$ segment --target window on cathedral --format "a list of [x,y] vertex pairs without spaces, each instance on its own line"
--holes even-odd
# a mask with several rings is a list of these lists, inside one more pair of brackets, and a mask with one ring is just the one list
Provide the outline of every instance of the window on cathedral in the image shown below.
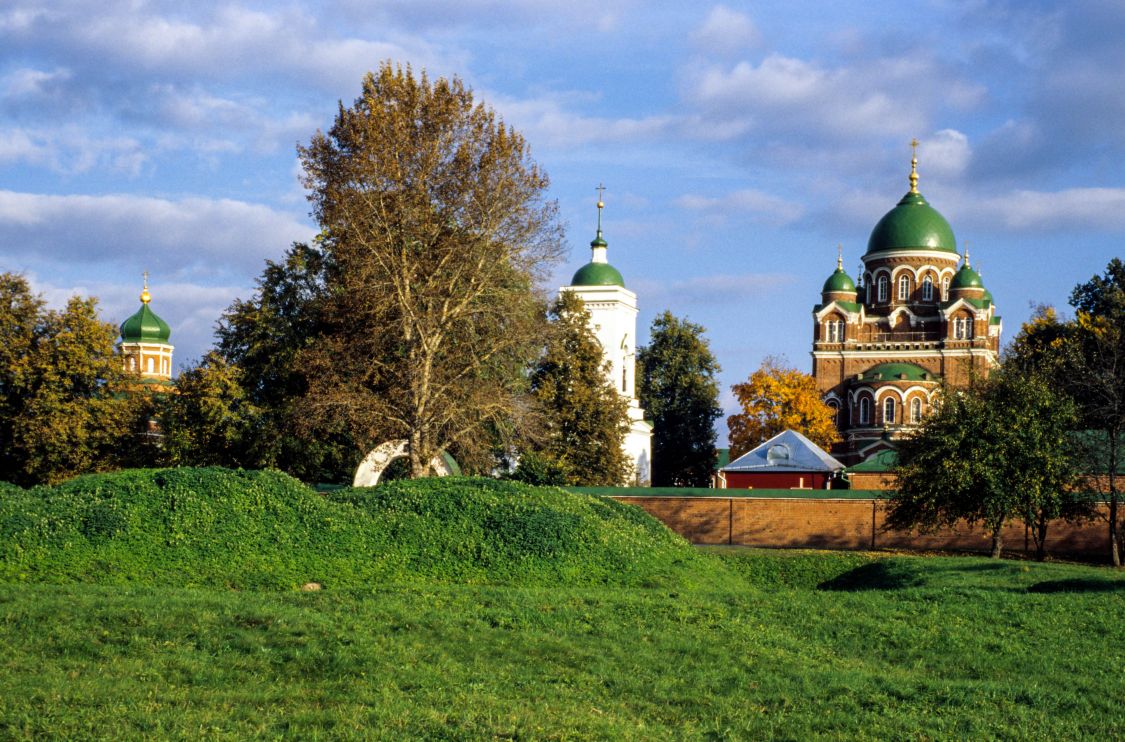
[[622,374],[622,393],[627,392],[627,367],[623,363]]
[[964,340],[971,339],[973,335],[973,323],[971,319],[962,317],[955,319],[954,327],[955,333],[955,338],[959,340]]
[[154,365],[154,360],[151,356],[147,360],[147,373],[154,373],[155,363]]
[[860,399],[859,410],[859,421],[862,426],[870,423],[871,415],[871,401],[867,396]]
[[920,423],[921,419],[921,399],[916,397],[911,402],[911,410],[910,415],[912,423]]
[[946,277],[942,279],[941,296],[942,301],[948,301],[950,279]]
[[879,277],[877,287],[878,302],[884,303],[888,301],[889,284],[887,276],[885,275]]
[[925,301],[932,301],[933,297],[933,281],[931,276],[927,275],[923,280],[922,287],[922,299]]
[[884,425],[893,425],[895,422],[896,410],[895,399],[889,396],[884,403],[884,408],[883,421]]
[[905,301],[909,299],[909,278],[906,274],[899,277],[898,288],[898,300]]
[[825,325],[825,337],[828,343],[839,343],[844,341],[844,322],[841,320],[828,320]]

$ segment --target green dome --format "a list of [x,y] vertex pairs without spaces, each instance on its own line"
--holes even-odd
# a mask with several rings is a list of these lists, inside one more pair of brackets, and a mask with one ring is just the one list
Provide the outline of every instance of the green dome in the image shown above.
[[571,285],[578,286],[597,286],[602,285],[609,286],[613,285],[624,287],[624,281],[619,271],[607,263],[600,263],[590,262],[579,269],[572,278]]
[[968,265],[963,265],[959,271],[955,274],[950,286],[951,289],[984,288],[982,280],[979,274]]
[[861,381],[897,381],[901,380],[914,381],[937,381],[939,377],[916,364],[905,362],[892,362],[878,364],[861,373]]
[[822,293],[839,292],[849,292],[853,293],[857,290],[854,282],[842,268],[837,268],[831,276],[825,282],[822,289]]
[[873,230],[869,239],[867,254],[912,249],[933,250],[957,254],[956,243],[951,227],[942,215],[930,206],[921,194],[913,191],[907,193],[894,208],[882,217]]
[[121,335],[123,342],[130,343],[138,342],[153,343],[167,343],[170,337],[170,327],[150,309],[148,303],[142,303],[141,308],[121,325]]

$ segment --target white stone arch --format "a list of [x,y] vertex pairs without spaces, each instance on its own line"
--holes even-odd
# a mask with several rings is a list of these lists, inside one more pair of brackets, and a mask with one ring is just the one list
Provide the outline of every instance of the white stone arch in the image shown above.
[[[357,468],[353,480],[353,487],[364,487],[375,486],[390,463],[408,455],[408,441],[404,439],[385,442],[370,451]],[[439,454],[430,461],[430,467],[436,476],[444,477],[454,473],[444,458]]]
[[904,393],[896,387],[890,386],[886,386],[879,389],[875,392],[875,402],[881,404],[887,396],[894,396],[900,404],[904,399]]

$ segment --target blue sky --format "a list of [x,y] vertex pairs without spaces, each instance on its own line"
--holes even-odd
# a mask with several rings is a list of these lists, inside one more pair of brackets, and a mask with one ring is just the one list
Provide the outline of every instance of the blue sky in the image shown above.
[[1005,319],[1005,340],[1010,340],[1035,303],[1064,305],[1071,289],[1121,254],[1125,231],[1125,4],[1111,0],[1058,3],[1019,1],[703,3],[465,0],[186,3],[137,0],[9,0],[0,6],[0,270],[21,272],[55,305],[74,293],[97,295],[106,318],[118,323],[136,308],[142,270],[150,271],[155,310],[172,325],[178,365],[199,357],[210,345],[214,321],[233,298],[249,296],[266,260],[315,232],[298,178],[295,146],[330,124],[338,101],[352,102],[364,72],[389,59],[438,75],[458,75],[528,139],[560,204],[573,252],[557,269],[553,289],[589,258],[597,183],[607,184],[605,222],[610,258],[639,296],[641,341],[654,314],[666,309],[704,325],[723,369],[724,404],[733,412],[730,384],[743,380],[771,353],[809,371],[812,307],[842,243],[846,267],[853,276],[873,224],[907,191],[911,137],[919,138],[920,189],[968,245]]

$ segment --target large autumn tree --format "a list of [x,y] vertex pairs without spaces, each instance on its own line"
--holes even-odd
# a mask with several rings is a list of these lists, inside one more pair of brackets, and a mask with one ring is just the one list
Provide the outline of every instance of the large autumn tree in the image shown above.
[[640,404],[653,421],[653,448],[652,481],[653,486],[707,487],[717,458],[715,421],[723,412],[718,402],[719,386],[716,376],[720,367],[711,350],[702,326],[679,319],[666,310],[652,321],[649,345],[637,349]]
[[407,439],[412,476],[426,476],[429,461],[443,448],[478,446],[489,426],[499,426],[517,411],[519,395],[527,386],[525,369],[541,346],[543,315],[534,289],[564,250],[555,204],[546,198],[548,177],[531,158],[527,143],[456,78],[434,80],[388,63],[364,78],[360,95],[349,108],[341,104],[333,126],[298,151],[330,268],[327,281],[337,328],[303,353],[309,388],[304,417],[342,420],[356,440],[368,445],[390,437]]
[[768,356],[746,382],[734,385],[732,389],[742,409],[740,413],[728,417],[730,452],[732,460],[788,428],[799,432],[821,447],[826,448],[839,439],[834,420],[834,410],[824,403],[813,377],[788,366],[776,358]]
[[545,349],[531,375],[531,389],[542,421],[537,444],[529,453],[536,464],[529,468],[549,470],[567,485],[614,486],[625,484],[633,473],[623,447],[629,426],[628,403],[609,381],[606,361],[600,344],[589,328],[589,315],[581,299],[571,292],[563,292],[552,306],[550,312],[552,320]]
[[0,480],[26,485],[56,482],[81,473],[117,468],[131,448],[131,440],[144,414],[147,396],[126,394],[133,378],[125,372],[115,348],[117,328],[99,319],[96,299],[72,297],[62,310],[47,309],[22,276],[0,273]]

